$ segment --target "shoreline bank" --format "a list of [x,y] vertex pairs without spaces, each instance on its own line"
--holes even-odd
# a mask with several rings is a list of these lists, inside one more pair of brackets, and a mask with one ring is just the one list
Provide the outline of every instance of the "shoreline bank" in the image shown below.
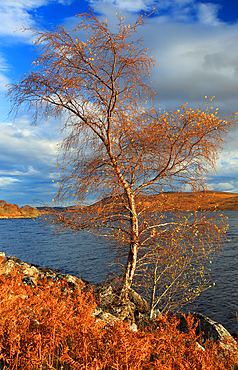
[[[99,301],[93,315],[96,319],[106,323],[106,324],[121,321],[129,323],[131,330],[136,331],[154,323],[156,318],[162,316],[158,310],[154,320],[150,321],[148,317],[148,311],[149,307],[147,302],[137,293],[132,289],[130,290],[127,301],[122,302],[111,284],[103,282],[99,284],[93,285],[88,282],[78,277],[68,274],[61,273],[59,270],[53,270],[48,267],[41,267],[37,265],[22,261],[16,257],[6,256],[4,252],[0,252],[0,275],[4,274],[8,275],[15,269],[23,275],[22,283],[34,288],[39,280],[45,278],[52,284],[56,284],[63,280],[68,284],[69,289],[73,291],[76,287],[85,292],[92,289],[96,299]],[[228,332],[222,325],[199,313],[192,312],[195,322],[199,321],[199,334],[204,333],[203,337],[205,342],[208,338],[214,342],[225,342],[228,336],[233,342],[237,346],[238,332],[232,333]],[[175,316],[181,320],[179,327],[180,332],[186,332],[186,321],[181,315],[171,315],[171,317]]]

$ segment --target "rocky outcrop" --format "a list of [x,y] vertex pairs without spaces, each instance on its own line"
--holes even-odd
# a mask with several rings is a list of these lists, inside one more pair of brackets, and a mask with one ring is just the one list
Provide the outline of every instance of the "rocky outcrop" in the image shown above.
[[0,202],[0,218],[35,218],[39,216],[40,212],[36,207],[31,207],[28,205],[22,206],[24,207],[20,207],[16,204],[8,203],[6,201],[2,200]]
[[[220,349],[221,355],[224,350],[224,352],[228,351],[236,354],[238,351],[238,343],[236,338],[235,332],[233,337],[222,325],[205,316],[200,313],[193,312],[192,314],[194,318],[194,325],[197,324],[196,331],[196,335],[199,336],[199,339],[202,344],[209,340],[214,343],[218,343]],[[183,332],[187,332],[187,323],[184,317],[180,317],[179,330]]]
[[197,330],[197,334],[202,336],[202,342],[204,342],[208,339],[213,342],[218,342],[220,345],[224,350],[233,351],[237,354],[238,348],[237,341],[233,338],[231,334],[220,324],[205,316],[200,313],[195,313],[194,311],[193,316],[195,318],[195,322],[198,322]]
[[69,288],[74,289],[76,285],[85,290],[85,287],[88,283],[74,276],[61,273],[57,270],[52,270],[47,267],[39,267],[38,265],[29,263],[22,262],[20,259],[11,256],[6,258],[5,253],[0,252],[0,275],[4,274],[8,275],[12,270],[16,268],[19,272],[23,274],[22,283],[26,284],[30,286],[34,287],[37,281],[43,278],[47,278],[48,281],[56,282],[59,280],[63,280],[67,281]]

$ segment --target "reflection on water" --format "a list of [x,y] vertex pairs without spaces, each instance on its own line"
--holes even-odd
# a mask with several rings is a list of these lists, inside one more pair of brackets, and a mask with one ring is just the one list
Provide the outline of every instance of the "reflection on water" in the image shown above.
[[[0,220],[0,251],[4,251],[6,255],[13,255],[19,258],[23,261],[37,264],[41,266],[48,266],[53,269],[57,268],[63,272],[74,275],[93,283],[98,283],[105,279],[107,273],[108,265],[113,259],[112,251],[105,243],[104,238],[98,239],[93,236],[86,233],[77,234],[65,233],[54,236],[51,226],[41,226],[39,220],[25,219],[10,219],[8,220]],[[238,228],[237,224],[238,212],[234,211],[227,211],[223,213],[229,217],[229,225],[228,238],[232,240],[226,243],[223,251],[213,259],[211,275],[212,282],[216,281],[216,286],[200,294],[193,306],[194,311],[199,312],[222,324],[231,332],[238,331],[238,325],[236,317],[236,312],[238,315]]]

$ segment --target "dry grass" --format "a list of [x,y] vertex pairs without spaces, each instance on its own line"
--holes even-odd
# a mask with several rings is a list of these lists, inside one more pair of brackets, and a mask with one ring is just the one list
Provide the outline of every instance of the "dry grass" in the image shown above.
[[164,316],[159,319],[157,329],[150,328],[136,332],[130,331],[126,323],[107,324],[92,317],[96,304],[91,290],[85,293],[76,288],[72,293],[65,282],[54,283],[43,279],[33,288],[21,283],[22,276],[15,269],[8,276],[0,275],[0,369],[22,369],[26,370],[43,369],[54,369],[127,370],[142,369],[147,370],[160,369],[173,370],[177,369],[200,370],[214,370],[233,369],[238,359],[238,355],[224,351],[222,352],[216,344],[207,343],[204,351],[198,347],[192,317],[188,317],[188,333],[180,333],[177,328],[178,319]]

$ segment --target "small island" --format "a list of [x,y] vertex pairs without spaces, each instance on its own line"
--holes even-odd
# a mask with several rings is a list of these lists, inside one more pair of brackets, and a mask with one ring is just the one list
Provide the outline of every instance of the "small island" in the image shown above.
[[27,205],[20,207],[16,204],[8,203],[4,200],[0,200],[0,219],[19,218],[35,218],[39,216],[41,212],[35,207],[30,207],[32,206]]

